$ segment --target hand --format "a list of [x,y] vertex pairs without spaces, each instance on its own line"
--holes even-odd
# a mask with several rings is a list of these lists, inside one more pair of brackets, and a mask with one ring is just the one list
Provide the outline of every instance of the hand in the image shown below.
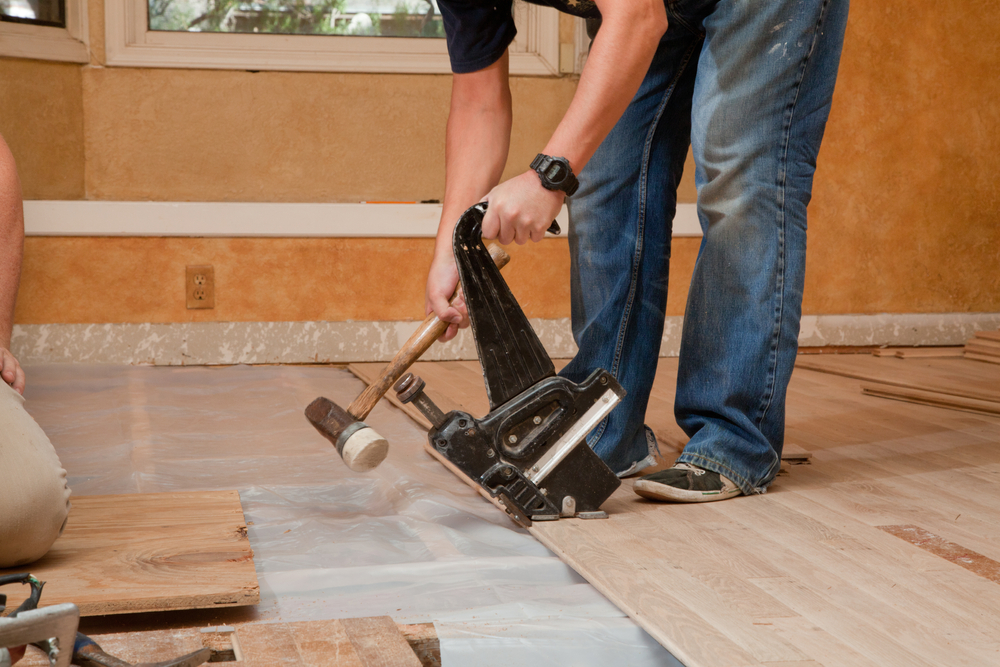
[[13,387],[18,393],[23,394],[25,383],[25,375],[17,360],[10,351],[0,346],[0,378],[9,385]]
[[447,342],[456,336],[459,328],[464,328],[470,325],[463,297],[460,290],[452,305],[448,303],[460,282],[457,268],[453,255],[446,254],[440,257],[436,256],[430,268],[426,286],[426,314],[434,312],[440,320],[450,323],[447,329],[438,340]]
[[505,245],[514,242],[521,246],[529,241],[537,242],[542,240],[547,229],[558,214],[565,199],[565,192],[544,189],[535,171],[528,171],[495,187],[484,199],[489,205],[482,223],[482,237],[488,239],[495,239]]

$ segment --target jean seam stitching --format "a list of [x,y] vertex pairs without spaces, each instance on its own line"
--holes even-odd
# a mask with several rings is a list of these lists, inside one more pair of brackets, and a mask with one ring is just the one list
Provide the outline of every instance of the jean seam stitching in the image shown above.
[[777,374],[778,355],[784,311],[785,269],[785,257],[786,197],[788,154],[791,130],[793,124],[795,111],[804,77],[821,32],[821,27],[826,15],[830,0],[825,0],[814,28],[814,36],[809,50],[803,59],[795,88],[795,96],[789,106],[782,144],[781,177],[779,184],[779,195],[781,201],[779,219],[779,241],[778,302],[776,306],[775,325],[772,336],[771,357],[768,370],[768,387],[756,426],[761,430],[774,399]]
[[[698,45],[697,41],[688,48],[675,75],[668,86],[650,126],[644,146],[640,182],[638,228],[636,248],[633,257],[628,296],[620,323],[612,366],[609,370],[615,379],[619,377],[618,373],[625,334],[631,314],[636,289],[638,270],[644,246],[645,208],[650,148],[661,117],[680,79],[686,70],[695,49]],[[600,440],[606,430],[610,415],[602,420],[590,446],[594,447]]]

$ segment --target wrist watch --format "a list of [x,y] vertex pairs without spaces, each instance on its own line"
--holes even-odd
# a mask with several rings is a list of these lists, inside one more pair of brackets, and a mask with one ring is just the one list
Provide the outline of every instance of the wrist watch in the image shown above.
[[567,159],[563,157],[553,157],[540,153],[535,157],[530,166],[538,175],[544,188],[550,190],[561,190],[569,197],[577,191],[579,183],[571,168]]

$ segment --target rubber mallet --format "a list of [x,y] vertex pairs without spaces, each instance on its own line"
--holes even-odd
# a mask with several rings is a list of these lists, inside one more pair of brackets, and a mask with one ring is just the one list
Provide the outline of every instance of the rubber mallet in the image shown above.
[[[355,472],[366,472],[378,466],[385,458],[388,452],[388,442],[363,421],[382,397],[421,355],[446,331],[448,324],[432,313],[424,320],[374,382],[365,389],[348,407],[346,411],[325,397],[316,398],[307,408],[305,412],[307,418],[318,431],[333,444],[348,467]],[[488,249],[492,258],[501,270],[510,260],[509,256],[498,244],[490,244]]]

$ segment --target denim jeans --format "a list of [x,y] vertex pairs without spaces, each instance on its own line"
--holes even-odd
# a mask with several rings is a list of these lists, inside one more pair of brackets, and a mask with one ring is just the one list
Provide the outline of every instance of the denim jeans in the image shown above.
[[688,297],[681,344],[675,416],[690,440],[679,459],[728,476],[746,493],[762,493],[778,471],[783,440],[786,390],[797,351],[805,263],[806,215],[817,157],[831,103],[848,11],[848,0],[666,0],[670,26],[632,103],[580,175],[580,190],[569,201],[573,332],[580,352],[561,374],[577,382],[598,366],[614,374],[629,395],[588,437],[588,443],[619,475],[635,472],[651,463],[656,441],[643,423],[660,347],[665,313],[672,220],[676,209],[676,194],[689,144],[693,150],[700,222],[704,233]]

